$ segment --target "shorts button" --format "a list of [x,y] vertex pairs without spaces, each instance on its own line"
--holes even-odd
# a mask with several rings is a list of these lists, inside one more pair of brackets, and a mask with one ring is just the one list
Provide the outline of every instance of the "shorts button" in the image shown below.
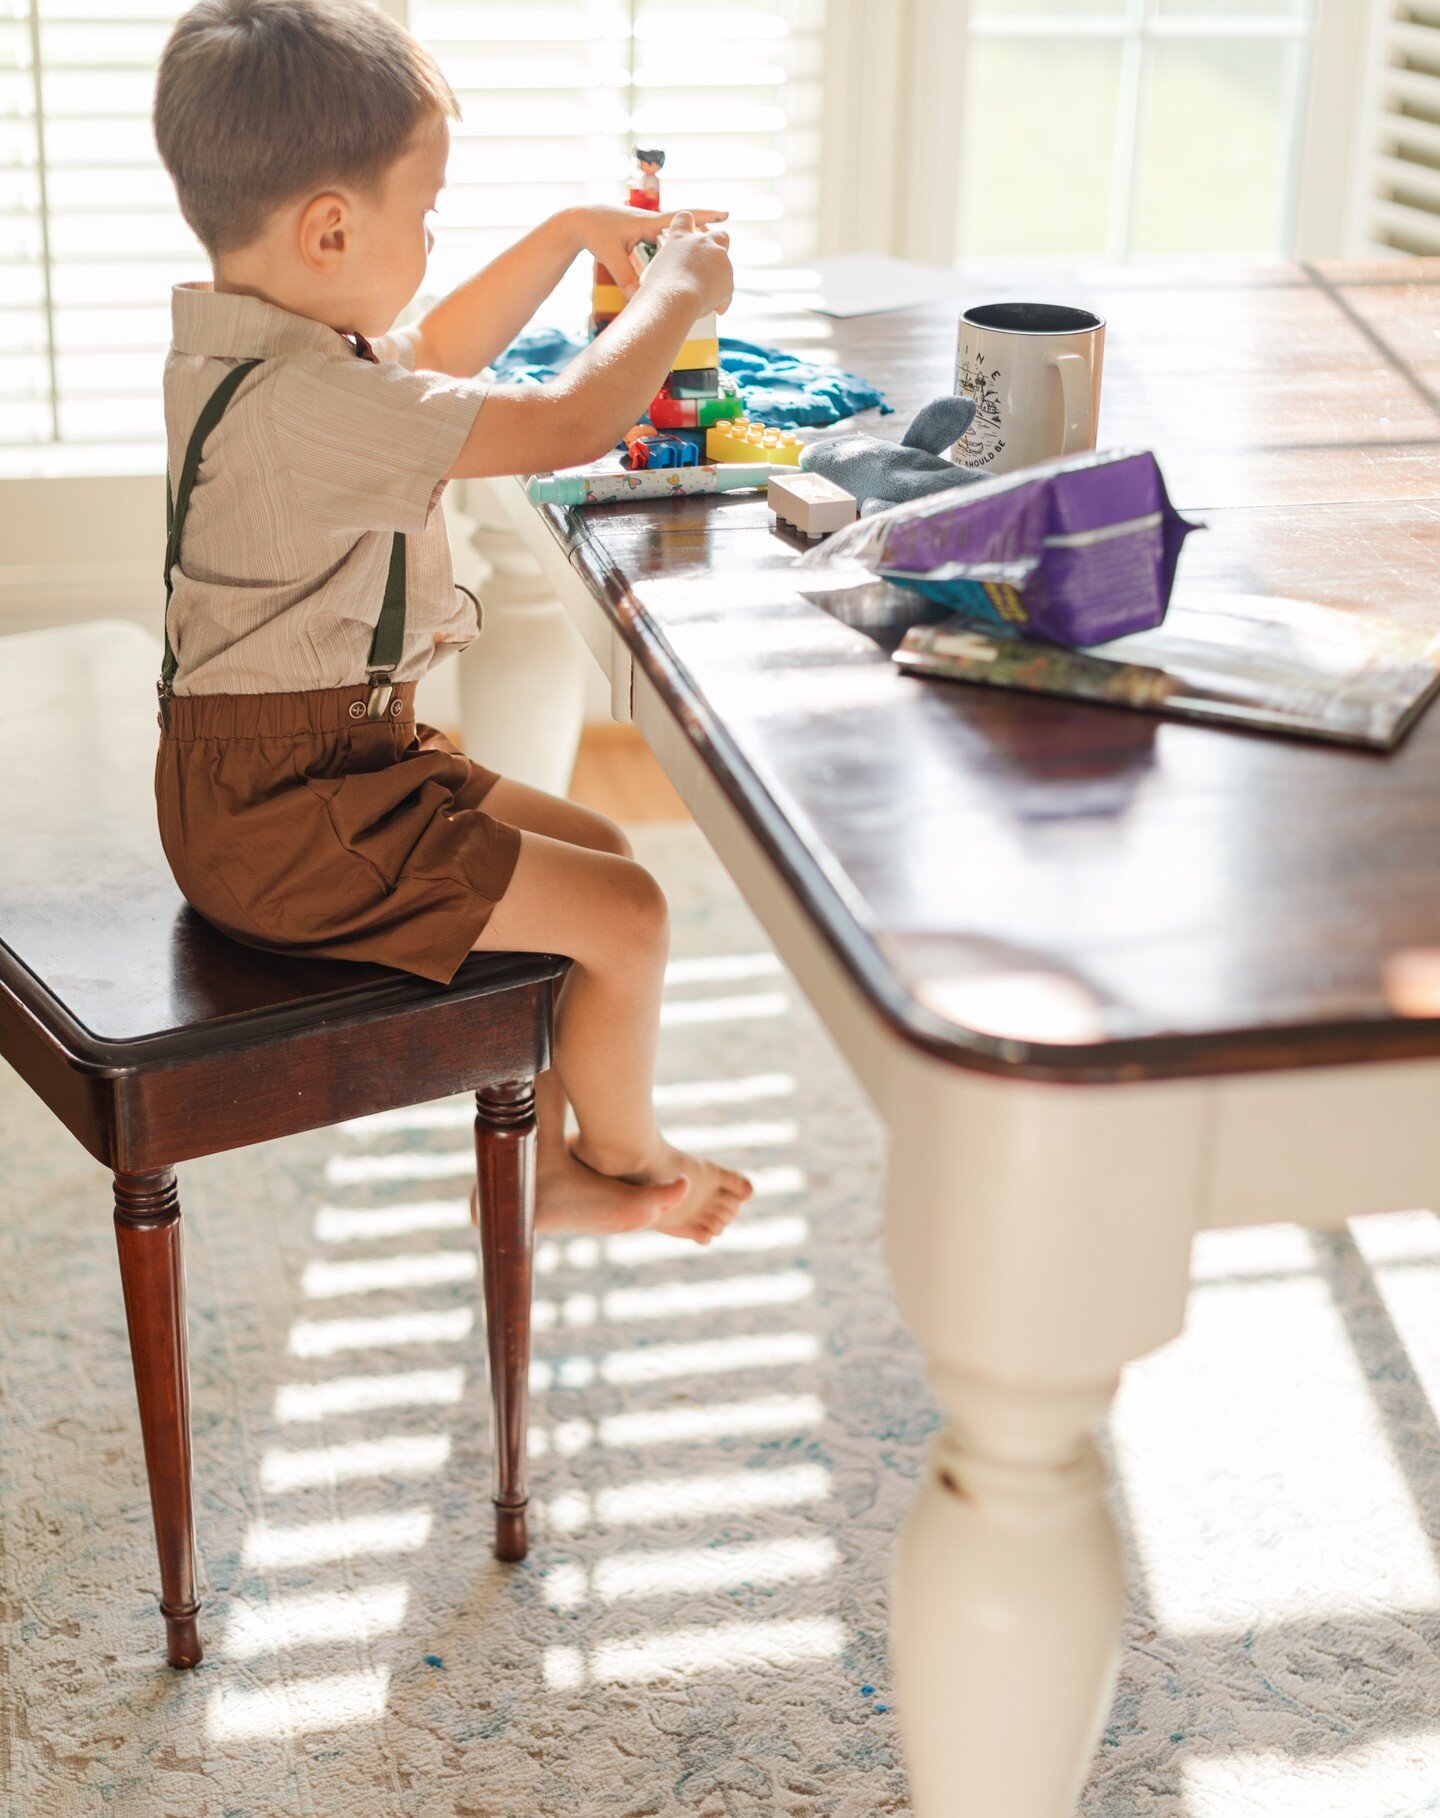
[[366,710],[365,704],[358,700],[351,703],[348,710],[349,716],[352,720],[358,720],[364,718]]
[[401,715],[403,706],[402,702],[398,697],[391,701],[390,712],[392,716],[397,718]]

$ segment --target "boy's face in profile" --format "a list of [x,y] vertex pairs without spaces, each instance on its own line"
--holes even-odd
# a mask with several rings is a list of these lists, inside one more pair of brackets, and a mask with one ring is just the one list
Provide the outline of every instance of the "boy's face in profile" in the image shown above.
[[353,197],[348,232],[343,236],[341,267],[334,272],[356,318],[352,327],[371,338],[388,332],[422,284],[434,238],[427,219],[444,185],[450,140],[448,124],[442,117],[422,130],[409,150],[392,166],[373,193]]

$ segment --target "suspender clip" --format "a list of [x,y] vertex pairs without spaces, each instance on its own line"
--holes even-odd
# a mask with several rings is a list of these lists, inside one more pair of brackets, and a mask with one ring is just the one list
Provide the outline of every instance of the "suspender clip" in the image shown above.
[[366,703],[365,718],[370,721],[380,720],[388,717],[394,689],[390,671],[367,671],[371,686]]
[[169,704],[172,697],[172,690],[168,681],[162,677],[157,683],[157,692],[161,725],[165,731],[169,731]]

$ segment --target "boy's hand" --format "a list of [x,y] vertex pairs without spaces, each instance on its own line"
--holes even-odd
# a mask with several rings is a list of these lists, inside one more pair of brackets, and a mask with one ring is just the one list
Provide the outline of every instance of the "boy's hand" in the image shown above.
[[637,280],[629,258],[634,247],[642,242],[658,240],[682,211],[688,220],[701,227],[729,218],[726,210],[655,211],[620,205],[595,205],[576,210],[581,246],[603,265],[628,298],[637,289]]
[[734,275],[728,251],[730,237],[724,231],[707,232],[699,213],[679,211],[668,217],[668,224],[660,236],[659,251],[645,273],[647,281],[678,279],[693,286],[698,294],[698,315],[712,310],[724,314],[733,296]]

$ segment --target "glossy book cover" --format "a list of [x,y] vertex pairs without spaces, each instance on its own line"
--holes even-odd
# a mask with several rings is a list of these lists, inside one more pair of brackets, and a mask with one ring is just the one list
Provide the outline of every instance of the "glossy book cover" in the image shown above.
[[1310,602],[1249,594],[1177,599],[1163,625],[1081,650],[1065,648],[959,616],[910,628],[892,658],[904,670],[919,675],[1049,694],[1386,750],[1395,746],[1440,686],[1440,639]]

